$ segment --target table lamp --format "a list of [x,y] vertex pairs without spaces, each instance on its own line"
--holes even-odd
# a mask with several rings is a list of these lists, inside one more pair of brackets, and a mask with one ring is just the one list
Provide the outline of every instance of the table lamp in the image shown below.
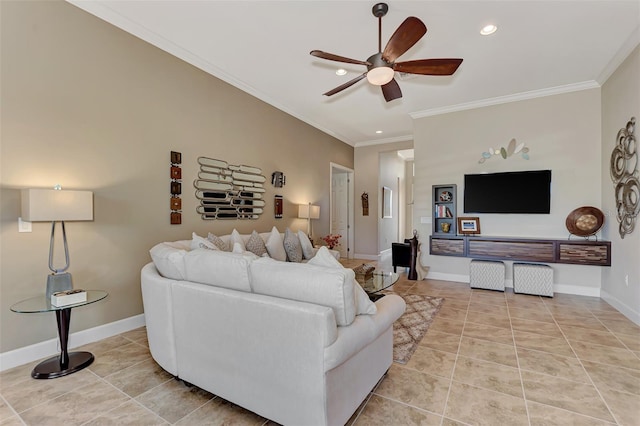
[[308,225],[307,234],[312,242],[312,228],[310,220],[313,219],[319,219],[320,206],[312,205],[309,203],[307,204],[303,204],[299,205],[298,214],[298,218],[302,218],[307,219]]
[[[52,222],[49,255],[49,268],[53,273],[47,276],[46,297],[49,301],[52,293],[73,289],[71,273],[66,272],[70,264],[68,246],[65,228],[65,221],[93,221],[93,193],[89,191],[79,191],[63,190],[58,186],[54,189],[22,189],[22,199],[21,208],[23,220],[30,222]],[[61,268],[54,268],[53,263],[56,222],[61,222],[63,243],[65,255],[65,265]]]

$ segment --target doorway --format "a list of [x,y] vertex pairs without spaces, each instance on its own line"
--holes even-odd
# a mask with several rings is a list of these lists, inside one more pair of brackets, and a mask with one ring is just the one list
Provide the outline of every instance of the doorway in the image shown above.
[[354,188],[353,169],[348,168],[335,163],[330,163],[330,234],[341,234],[340,245],[336,248],[340,253],[341,257],[349,259],[353,259],[354,247]]

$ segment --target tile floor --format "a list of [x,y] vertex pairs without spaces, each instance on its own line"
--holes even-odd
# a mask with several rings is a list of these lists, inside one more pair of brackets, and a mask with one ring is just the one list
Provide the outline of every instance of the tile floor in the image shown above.
[[[409,281],[402,275],[393,290],[400,293],[414,293],[445,297],[444,304],[419,347],[406,365],[394,364],[349,421],[351,425],[640,425],[640,328],[601,299],[559,294],[551,298],[470,289],[467,284],[431,280]],[[195,387],[187,387],[160,369],[150,356],[144,327],[85,346],[97,356],[94,364],[79,373],[53,380],[33,380],[29,375],[34,363],[0,373],[0,425],[158,425],[165,424],[188,425],[271,425],[269,421]]]

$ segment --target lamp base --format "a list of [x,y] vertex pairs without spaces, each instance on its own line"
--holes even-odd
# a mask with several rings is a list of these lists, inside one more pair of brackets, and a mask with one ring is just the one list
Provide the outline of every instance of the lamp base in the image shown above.
[[47,276],[46,293],[46,299],[47,301],[51,300],[51,295],[54,293],[73,289],[72,278],[71,273],[61,273],[57,274],[51,274]]

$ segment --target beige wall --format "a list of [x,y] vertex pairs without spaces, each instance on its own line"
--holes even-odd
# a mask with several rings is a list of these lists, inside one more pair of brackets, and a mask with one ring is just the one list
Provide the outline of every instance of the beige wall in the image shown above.
[[[430,277],[467,278],[470,259],[428,255],[427,248],[432,224],[421,223],[421,217],[430,218],[432,212],[431,187],[435,184],[458,184],[457,200],[458,211],[463,213],[463,176],[467,173],[496,172],[544,169],[552,169],[552,188],[551,213],[547,215],[523,215],[485,214],[479,215],[483,235],[562,238],[568,238],[565,222],[567,214],[579,206],[590,205],[601,207],[600,89],[593,89],[459,112],[414,120],[414,147],[415,153],[414,222],[424,246],[422,264],[430,266]],[[593,295],[599,293],[601,267],[589,266],[553,265],[556,284],[562,285],[563,290]],[[505,159],[497,155],[482,164],[478,163],[484,150],[506,146],[513,137],[530,148],[530,161],[516,155]]]
[[[160,241],[190,238],[192,230],[204,235],[209,231],[223,235],[236,227],[242,232],[280,228],[306,229],[306,221],[296,218],[296,204],[310,201],[329,212],[329,162],[334,162],[353,169],[353,148],[69,4],[59,1],[2,2],[1,6],[1,115],[0,286],[0,353],[56,337],[56,329],[53,314],[14,314],[8,309],[13,303],[44,292],[50,224],[33,223],[33,233],[18,233],[20,188],[49,187],[59,183],[66,189],[87,189],[95,193],[95,221],[66,224],[71,253],[71,269],[76,287],[108,290],[110,298],[93,306],[73,310],[72,333],[143,313],[139,280],[140,268],[149,261],[148,249]],[[288,181],[284,188],[275,189],[267,182],[266,212],[258,221],[203,221],[195,212],[196,201],[192,184],[196,176],[198,155],[260,167],[269,180],[273,170],[283,171]],[[169,154],[172,149],[183,153],[183,225],[169,226]],[[276,221],[273,216],[273,195],[285,196],[285,218]],[[318,236],[328,233],[328,213],[313,224]]]
[[602,173],[602,206],[608,217],[603,229],[603,237],[612,241],[614,257],[611,268],[602,269],[602,296],[636,322],[640,324],[640,247],[640,218],[636,218],[635,229],[633,233],[625,235],[624,239],[619,235],[614,190],[614,185],[610,177],[610,160],[619,130],[625,126],[633,115],[636,119],[635,135],[637,148],[640,137],[640,61],[640,45],[631,54],[602,87],[602,157],[601,161]]
[[[356,199],[355,220],[355,257],[368,258],[376,258],[379,253],[378,248],[379,221],[381,217],[381,204],[382,184],[379,178],[381,153],[393,152],[400,150],[413,148],[413,141],[359,147],[355,148],[354,159],[355,180],[354,191]],[[360,198],[363,192],[367,192],[369,197],[369,216],[363,216]]]

